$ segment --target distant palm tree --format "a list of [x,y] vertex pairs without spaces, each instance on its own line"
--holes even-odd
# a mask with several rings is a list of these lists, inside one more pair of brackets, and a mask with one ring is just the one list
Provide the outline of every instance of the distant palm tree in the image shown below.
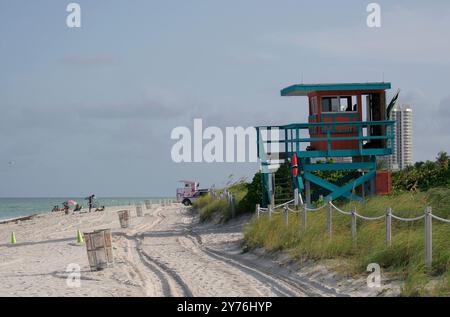
[[442,151],[438,153],[436,160],[436,162],[441,168],[448,169],[450,160],[450,156],[444,151]]

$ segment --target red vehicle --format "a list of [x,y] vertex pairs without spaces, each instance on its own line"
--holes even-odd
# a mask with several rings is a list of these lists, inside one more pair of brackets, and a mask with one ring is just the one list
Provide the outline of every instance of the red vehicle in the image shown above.
[[179,181],[185,185],[182,188],[178,188],[176,193],[177,201],[177,202],[181,203],[186,206],[192,205],[192,203],[200,197],[208,193],[210,191],[207,189],[200,189],[198,188],[199,184],[195,181],[183,180]]

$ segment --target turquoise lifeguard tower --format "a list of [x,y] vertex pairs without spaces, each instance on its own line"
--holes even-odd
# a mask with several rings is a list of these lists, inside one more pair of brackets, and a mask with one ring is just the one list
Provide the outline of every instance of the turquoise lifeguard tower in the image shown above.
[[[390,175],[385,172],[377,172],[377,157],[391,155],[394,136],[394,121],[389,120],[389,113],[399,94],[386,106],[386,90],[391,88],[391,84],[384,82],[367,83],[307,84],[292,85],[281,90],[281,96],[302,96],[308,98],[308,123],[295,123],[278,126],[257,126],[257,149],[261,167],[264,192],[262,205],[274,205],[275,195],[275,185],[274,172],[279,165],[287,162],[297,161],[297,173],[291,177],[295,191],[294,197],[304,195],[307,204],[311,204],[311,182],[328,192],[324,200],[334,200],[341,197],[353,200],[362,200],[367,195],[390,191]],[[359,176],[347,183],[336,185],[318,176],[316,171],[334,171],[336,170],[353,171]]]

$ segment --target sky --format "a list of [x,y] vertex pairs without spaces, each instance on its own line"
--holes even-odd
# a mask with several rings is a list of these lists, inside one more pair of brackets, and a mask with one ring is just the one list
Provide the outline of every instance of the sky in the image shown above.
[[298,83],[389,81],[393,83],[388,98],[401,88],[400,103],[410,104],[413,110],[413,161],[433,159],[440,150],[450,151],[450,1],[376,1],[381,7],[381,28],[368,28],[366,7],[371,1],[354,0],[336,1],[292,1],[236,0],[204,1],[197,0],[159,1],[78,0],[81,10],[81,28],[68,28],[66,7],[71,1],[54,0],[50,1],[0,0],[0,197],[83,197],[91,193],[105,197],[173,196],[179,179],[196,179],[201,187],[222,186],[230,179],[249,178],[258,170],[258,163],[173,163],[170,150],[176,141],[170,138],[171,130],[179,126],[192,127],[194,118],[202,118],[204,126],[250,126],[307,122],[306,99],[302,97],[280,97],[280,89]]

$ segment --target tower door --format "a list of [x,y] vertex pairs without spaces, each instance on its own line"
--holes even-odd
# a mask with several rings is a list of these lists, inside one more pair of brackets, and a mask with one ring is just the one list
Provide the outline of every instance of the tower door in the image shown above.
[[[385,120],[385,105],[384,94],[380,93],[371,93],[366,96],[367,114],[367,121],[380,121]],[[385,135],[385,130],[384,126],[378,125],[373,125],[368,128],[367,134],[370,136],[380,136]],[[376,139],[370,141],[370,147],[379,148],[385,148],[385,140]]]

